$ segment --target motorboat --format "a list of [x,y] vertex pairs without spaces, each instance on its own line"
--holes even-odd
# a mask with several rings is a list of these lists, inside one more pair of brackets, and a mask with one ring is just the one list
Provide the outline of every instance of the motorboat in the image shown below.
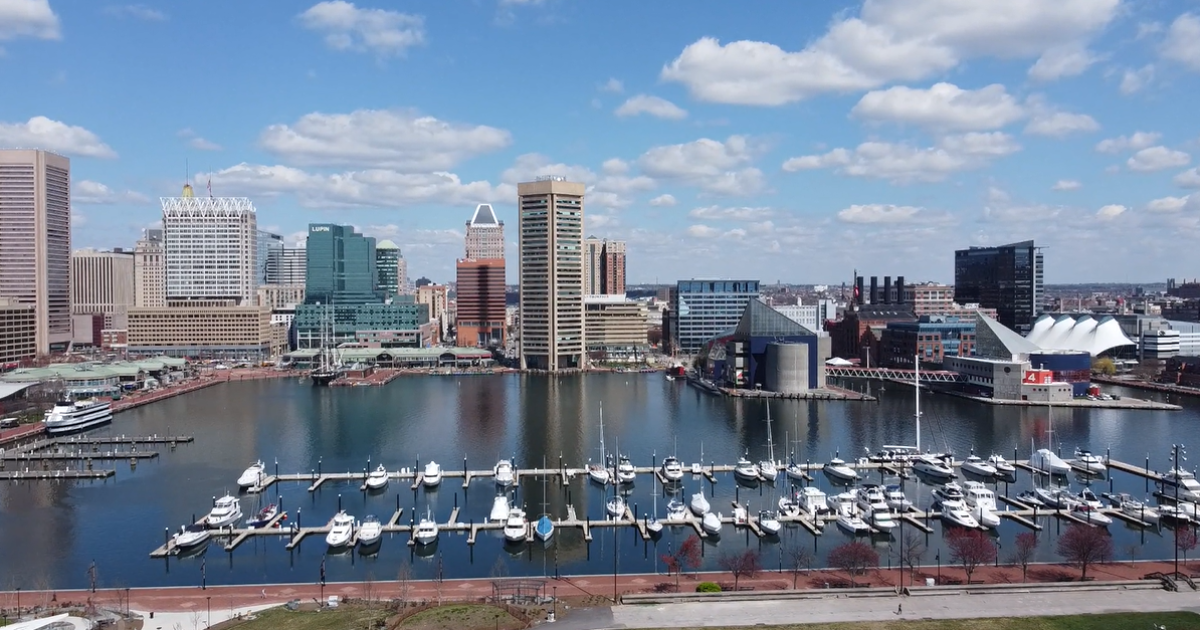
[[759,467],[751,462],[745,455],[738,459],[733,471],[736,478],[741,481],[758,481],[760,472]]
[[507,495],[503,494],[495,496],[488,520],[493,523],[502,522],[507,519],[510,508]]
[[355,519],[344,511],[339,511],[332,519],[330,530],[326,537],[327,545],[331,548],[338,548],[343,547],[349,544],[353,537],[355,525]]
[[1192,523],[1192,518],[1188,512],[1173,505],[1162,504],[1156,508],[1160,516],[1161,520],[1168,520],[1180,523]]
[[1068,489],[1057,487],[1040,487],[1033,490],[1040,503],[1047,507],[1058,509],[1068,509],[1077,502],[1074,496]]
[[506,540],[510,542],[522,542],[527,540],[528,534],[528,522],[526,519],[524,511],[518,508],[512,508],[509,513],[504,523],[503,533]]
[[1168,497],[1191,501],[1200,501],[1200,483],[1192,472],[1178,468],[1173,468],[1161,476],[1157,483],[1162,494]]
[[964,501],[965,497],[961,486],[954,482],[950,482],[932,490],[932,494],[935,500],[939,503],[943,503],[949,501]]
[[961,467],[963,471],[977,475],[981,477],[990,478],[996,476],[998,470],[989,463],[973,454],[963,460]]
[[778,499],[778,507],[780,515],[788,517],[792,517],[797,516],[800,512],[800,504],[794,497],[783,496]]
[[856,490],[856,504],[864,519],[877,528],[885,530],[895,527],[896,523],[887,504],[884,492],[880,486],[873,484],[866,484]]
[[626,504],[624,498],[618,494],[606,502],[605,507],[607,515],[613,518],[618,518],[623,517],[626,511]]
[[912,460],[912,467],[915,472],[926,475],[928,477],[943,479],[954,479],[956,475],[954,470],[948,462],[950,456],[944,455],[936,455],[925,453]]
[[848,493],[842,493],[829,498],[832,502],[838,497],[844,497],[844,500],[837,501],[836,518],[836,522],[838,526],[847,532],[853,535],[868,534],[871,530],[870,526],[860,517],[854,505],[852,496]]
[[979,524],[968,509],[964,501],[958,500],[954,501],[944,501],[941,505],[941,518],[948,524],[955,526],[971,529],[975,529],[979,528]]
[[823,466],[823,471],[829,476],[839,480],[852,482],[858,479],[858,474],[856,470],[847,465],[845,461],[837,457],[835,457]]
[[830,509],[827,502],[827,497],[824,492],[812,486],[806,486],[796,493],[796,500],[801,510],[812,516],[828,513]]
[[587,467],[588,475],[592,482],[602,485],[608,484],[611,478],[609,469],[605,465],[597,463],[589,462]]
[[1114,505],[1120,509],[1122,513],[1146,523],[1154,524],[1160,522],[1160,513],[1154,508],[1149,506],[1138,500],[1134,499],[1127,493],[1122,493],[1114,497],[1113,501]]
[[91,399],[77,401],[63,400],[58,402],[45,414],[43,423],[47,434],[54,435],[61,435],[81,431],[111,422],[112,418],[111,402]]
[[[364,547],[368,547],[380,542],[382,534],[382,524],[376,516],[372,515],[368,515],[362,522],[359,527],[358,536],[358,544]],[[418,527],[418,534],[421,529]]]
[[827,497],[826,502],[829,511],[835,514],[841,510],[843,506],[854,506],[856,502],[856,493],[852,491],[847,491],[839,493],[833,494]]
[[265,527],[274,520],[279,513],[279,507],[275,504],[271,504],[258,511],[255,516],[247,520],[246,525],[248,528],[255,529]]
[[684,467],[680,461],[674,456],[667,456],[664,460],[661,467],[661,472],[663,476],[667,481],[674,482],[680,481],[684,475]]
[[1072,468],[1069,464],[1057,456],[1052,450],[1042,448],[1035,451],[1032,455],[1029,461],[1029,465],[1036,470],[1046,474],[1064,476],[1069,474]]
[[1178,513],[1185,514],[1193,521],[1200,522],[1200,506],[1195,503],[1183,501],[1179,501],[1175,506]]
[[418,544],[425,545],[431,544],[437,540],[439,535],[439,528],[437,522],[432,518],[431,513],[427,509],[427,515],[420,520],[413,532],[413,538]]
[[209,539],[210,535],[208,528],[203,525],[195,524],[181,527],[180,531],[173,536],[173,540],[176,548],[182,549],[186,549],[194,547],[204,543]]
[[994,492],[990,490],[982,483],[968,480],[964,485],[965,504],[970,508],[972,515],[980,526],[991,529],[998,527],[1000,523],[1000,518],[997,512],[997,506]]
[[618,464],[616,470],[616,476],[620,484],[632,484],[636,479],[636,470],[629,457],[624,455],[618,456]]
[[1113,523],[1111,518],[1103,513],[1098,509],[1086,503],[1076,503],[1070,507],[1069,513],[1091,525],[1096,526],[1107,526]]
[[673,521],[678,521],[687,518],[688,508],[680,499],[672,499],[667,506],[667,519]]
[[806,471],[793,459],[789,461],[789,462],[785,470],[785,473],[788,478],[795,481],[805,481],[807,477]]
[[889,508],[894,511],[901,513],[908,512],[914,505],[899,485],[888,485],[885,489],[885,500]]
[[732,517],[734,526],[744,526],[748,524],[748,513],[746,509],[740,505],[735,504]]
[[246,489],[260,485],[265,473],[265,464],[260,460],[247,467],[239,477],[237,482],[240,489]]
[[1002,475],[1010,476],[1015,474],[1016,468],[1001,455],[994,453],[985,461],[996,470],[997,474]]
[[441,466],[432,460],[426,464],[422,478],[424,487],[429,488],[437,487],[441,482],[443,474]]
[[914,458],[919,454],[915,447],[907,446],[885,445],[883,449],[872,454],[868,449],[867,461],[874,463],[892,465],[896,467],[903,467],[909,465]]
[[226,495],[216,500],[213,507],[205,519],[205,524],[211,528],[220,528],[233,525],[240,521],[243,515],[239,499],[230,495]]
[[493,473],[496,485],[505,488],[512,486],[515,479],[513,467],[512,463],[506,459],[502,459],[497,462],[493,469]]
[[702,491],[698,491],[690,496],[689,506],[692,512],[697,516],[702,517],[710,512],[710,506]]
[[703,516],[701,524],[703,530],[710,535],[719,535],[722,529],[722,523],[719,515],[711,512],[706,512]]
[[555,526],[552,519],[548,515],[542,514],[536,523],[534,529],[534,533],[537,538],[542,541],[548,541],[553,535],[555,530]]
[[380,490],[388,486],[390,479],[389,473],[384,465],[380,464],[377,468],[369,473],[365,482],[366,487],[371,490]]
[[758,525],[763,532],[769,535],[776,535],[780,532],[782,525],[779,520],[776,512],[769,510],[762,510],[758,516]]
[[1089,488],[1085,487],[1077,496],[1078,501],[1091,507],[1094,509],[1103,509],[1103,504],[1099,497]]
[[1107,468],[1102,458],[1085,449],[1081,449],[1077,447],[1075,451],[1075,458],[1068,462],[1072,467],[1087,474],[1100,476],[1106,474]]

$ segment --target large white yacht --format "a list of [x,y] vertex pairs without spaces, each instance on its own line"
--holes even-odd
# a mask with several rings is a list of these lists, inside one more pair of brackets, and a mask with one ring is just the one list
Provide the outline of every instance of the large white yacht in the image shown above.
[[1085,449],[1081,449],[1077,447],[1075,451],[1075,458],[1068,462],[1071,466],[1080,471],[1088,474],[1100,476],[1106,474],[1107,468],[1104,462],[1104,458],[1100,457]]
[[879,529],[888,530],[898,526],[893,518],[883,490],[880,486],[873,484],[867,484],[857,489],[856,496],[857,506],[862,513],[864,520]]
[[745,455],[738,459],[733,471],[736,478],[743,481],[747,481],[751,482],[759,480],[759,467],[751,462]]
[[674,456],[667,456],[662,463],[661,471],[664,478],[669,481],[680,481],[684,475],[684,468],[681,462]]
[[239,499],[230,495],[226,495],[216,500],[213,507],[205,519],[205,524],[210,527],[217,528],[224,527],[235,524],[240,521],[243,515]]
[[429,488],[437,487],[441,483],[442,477],[442,467],[432,460],[426,464],[422,478],[424,487]]
[[375,470],[369,473],[365,481],[366,488],[373,490],[380,490],[386,487],[389,482],[389,474],[385,466],[380,464]]
[[900,513],[908,512],[913,506],[912,502],[906,495],[903,489],[898,485],[888,485],[886,489],[885,499],[889,508]]
[[353,537],[355,523],[355,519],[344,511],[339,511],[332,519],[330,530],[326,537],[327,545],[331,548],[337,548],[344,547],[350,543]]
[[1172,498],[1178,496],[1179,500],[1194,501],[1200,501],[1200,483],[1192,472],[1177,468],[1173,468],[1168,472],[1163,474],[1158,482],[1159,488],[1163,495]]
[[834,457],[827,463],[823,467],[824,472],[831,477],[844,481],[854,481],[858,479],[858,474],[856,470],[848,466],[845,461],[838,457]]
[[943,501],[940,506],[942,519],[949,524],[970,529],[977,529],[979,525],[978,521],[974,518],[963,501],[959,500],[954,500],[950,501]]
[[620,455],[618,458],[618,463],[616,471],[616,476],[620,484],[632,484],[636,479],[636,469],[627,455]]
[[527,540],[528,534],[528,523],[524,511],[518,508],[512,508],[509,513],[504,525],[503,532],[506,540],[510,542],[523,542]]
[[495,482],[498,486],[506,488],[514,484],[514,473],[512,463],[506,459],[502,459],[498,461],[493,470]]
[[997,469],[988,462],[976,455],[972,454],[963,460],[961,467],[964,472],[968,472],[986,478],[994,477],[997,473]]
[[359,528],[358,544],[364,547],[368,547],[380,542],[382,534],[382,524],[375,515],[368,515],[361,524]]
[[954,479],[956,475],[954,470],[948,463],[948,456],[941,456],[927,453],[919,456],[912,461],[912,467],[914,471],[921,473],[927,476],[942,479]]
[[439,534],[439,528],[437,523],[432,517],[431,512],[427,511],[427,515],[420,520],[413,533],[413,537],[417,544],[427,545],[436,541]]
[[45,413],[44,424],[46,433],[53,435],[58,434],[64,434],[84,430],[110,422],[112,418],[111,402],[89,399],[88,400],[70,401],[65,400],[57,402],[54,407]]
[[965,502],[970,509],[972,515],[980,526],[987,528],[997,528],[1000,523],[1000,518],[997,512],[997,506],[994,493],[983,484],[975,481],[965,481],[964,487]]
[[247,468],[239,477],[237,482],[239,487],[243,489],[250,488],[259,485],[265,473],[265,465],[260,459]]
[[810,486],[806,486],[796,493],[796,500],[801,510],[812,516],[827,513],[830,509],[827,503],[827,497],[825,493],[816,487]]

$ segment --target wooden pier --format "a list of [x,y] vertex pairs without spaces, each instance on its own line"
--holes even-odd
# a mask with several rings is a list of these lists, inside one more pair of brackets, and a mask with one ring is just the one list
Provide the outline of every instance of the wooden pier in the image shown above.
[[92,470],[26,470],[17,471],[0,471],[0,480],[15,481],[67,480],[92,480],[105,479],[115,475],[115,471],[110,469]]
[[108,460],[126,459],[135,460],[153,459],[158,457],[160,453],[153,451],[106,451],[102,452],[82,451],[74,452],[44,452],[6,453],[0,454],[0,460],[7,461],[21,461],[25,462],[48,461]]

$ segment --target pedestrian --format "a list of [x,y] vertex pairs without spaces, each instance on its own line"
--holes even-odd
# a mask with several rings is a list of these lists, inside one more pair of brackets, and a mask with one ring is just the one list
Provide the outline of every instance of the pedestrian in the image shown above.
[[898,603],[898,608],[896,613],[897,615],[901,615],[902,613],[902,602],[900,603]]

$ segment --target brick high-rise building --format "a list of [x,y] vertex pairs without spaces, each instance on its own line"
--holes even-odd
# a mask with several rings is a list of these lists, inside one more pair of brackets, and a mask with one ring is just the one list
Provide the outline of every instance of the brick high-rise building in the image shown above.
[[626,278],[626,245],[624,241],[605,240],[602,248],[600,270],[600,293],[608,295],[625,294]]
[[505,286],[506,266],[504,258],[505,246],[502,221],[498,220],[490,204],[480,204],[466,226],[465,258],[456,261],[456,345],[463,347],[503,347],[506,337],[505,331],[506,321]]

